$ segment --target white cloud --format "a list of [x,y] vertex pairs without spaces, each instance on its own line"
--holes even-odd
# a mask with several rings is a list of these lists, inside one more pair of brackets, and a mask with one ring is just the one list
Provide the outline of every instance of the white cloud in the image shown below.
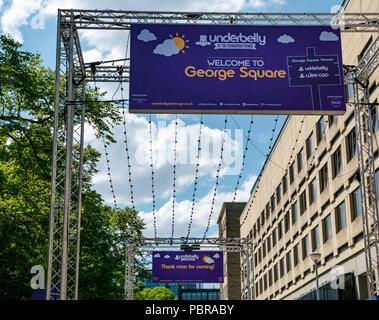
[[159,253],[156,253],[156,255],[155,253],[153,257],[156,258],[160,258],[161,257]]
[[169,259],[170,257],[170,255],[165,255],[164,257],[165,259]]
[[[126,121],[128,144],[132,169],[132,179],[135,204],[151,203],[152,199],[151,188],[146,188],[151,185],[149,123],[144,117],[131,114],[127,114]],[[175,126],[175,119],[168,122],[161,120],[152,123],[153,144],[154,175],[156,187],[156,199],[165,199],[171,196],[172,190]],[[178,193],[183,191],[193,183],[195,174],[199,128],[199,123],[187,124],[182,120],[178,118],[177,133],[177,173],[176,188]],[[130,205],[128,173],[126,165],[127,161],[124,140],[123,125],[114,128],[114,135],[118,142],[108,147],[112,177],[117,201],[121,205]],[[212,129],[204,125],[202,129],[202,149],[200,155],[200,165],[199,178],[214,179],[220,156],[220,151],[223,131],[218,129]],[[231,169],[235,167],[240,168],[239,158],[234,156],[242,153],[242,144],[237,140],[226,137],[224,148],[225,163],[223,165],[221,175],[232,174]],[[97,191],[103,195],[105,201],[112,203],[112,195],[110,194],[106,163],[103,155],[98,165],[99,173],[94,175],[93,182]],[[85,142],[104,153],[103,143],[96,138],[92,129],[86,125]],[[240,151],[231,153],[236,149]]]
[[173,55],[178,54],[180,51],[179,47],[178,47],[172,39],[167,39],[162,43],[157,45],[153,52],[155,53],[153,54],[163,55],[167,57],[169,57]]
[[295,41],[295,39],[292,39],[294,38],[286,34],[285,34],[281,36],[276,40],[280,43],[287,44],[296,42]]
[[3,13],[0,19],[0,26],[3,34],[10,34],[15,40],[19,42],[23,42],[23,38],[22,34],[19,30],[21,26],[28,24],[28,18],[39,10],[41,6],[42,0],[30,0],[26,1],[22,0],[13,0],[11,4]]
[[141,30],[140,34],[138,34],[137,39],[142,41],[145,42],[155,41],[157,39],[154,33],[150,32],[148,29],[145,29]]
[[214,256],[213,254],[213,258],[217,259],[221,257],[220,256],[217,252]]
[[333,32],[329,32],[325,31],[321,33],[319,39],[321,41],[338,41],[339,39],[339,37],[335,34]]
[[[20,41],[24,40],[20,31],[20,27],[29,23],[31,17],[38,11],[49,17],[56,17],[59,8],[92,9],[105,10],[103,9],[140,11],[155,11],[157,7],[161,11],[189,11],[220,12],[235,12],[243,10],[254,10],[266,8],[272,6],[279,6],[285,4],[285,0],[248,0],[247,2],[244,0],[179,0],[142,0],[137,1],[131,0],[111,0],[107,1],[97,0],[83,0],[79,1],[75,0],[9,0],[10,7],[2,13],[0,26],[3,33],[10,33],[16,40]],[[115,31],[108,32],[108,40],[112,40],[113,46],[108,46],[107,51],[111,48],[116,45],[118,39]],[[101,46],[102,42],[98,41],[98,30],[96,30],[95,35],[92,39],[97,42],[96,47]],[[1,5],[4,0],[0,0]]]
[[[196,201],[194,209],[193,219],[190,237],[199,237],[203,236],[210,212],[212,198],[213,198],[213,186],[211,186],[210,190],[204,195]],[[188,200],[185,200],[175,203],[175,228],[174,237],[177,236],[181,237],[187,235],[189,219],[191,210],[192,202]],[[158,237],[171,237],[172,206],[172,197],[158,209],[156,213],[156,220]],[[211,220],[211,228],[206,236],[212,237],[211,236],[217,237],[217,219],[222,206],[223,202],[231,201],[233,197],[233,192],[218,192],[216,198],[214,210]],[[236,202],[247,202],[250,196],[250,191],[256,179],[256,176],[248,176],[245,180],[237,194]],[[146,224],[146,228],[144,232],[144,236],[149,237],[153,237],[153,216],[152,212],[140,212],[140,215],[144,220]]]
[[208,264],[212,264],[216,262],[210,257],[207,257],[204,262]]

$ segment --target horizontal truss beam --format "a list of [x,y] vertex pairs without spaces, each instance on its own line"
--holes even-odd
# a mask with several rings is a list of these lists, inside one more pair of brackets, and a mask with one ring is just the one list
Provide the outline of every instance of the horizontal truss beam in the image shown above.
[[342,25],[342,32],[369,32],[378,31],[379,27],[379,13],[346,13],[342,14],[326,13],[245,13],[239,12],[235,13],[227,12],[170,12],[103,10],[68,10],[62,9],[62,24],[70,24],[71,11],[73,12],[74,22],[77,29],[100,29],[129,30],[132,23],[180,23],[203,24],[253,24],[257,25],[262,24],[282,25],[286,24],[295,25]]

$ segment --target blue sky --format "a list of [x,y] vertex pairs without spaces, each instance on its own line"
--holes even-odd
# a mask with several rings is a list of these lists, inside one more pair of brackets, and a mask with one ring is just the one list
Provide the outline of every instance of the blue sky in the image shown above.
[[[56,30],[56,8],[71,8],[141,10],[194,11],[219,11],[278,12],[303,12],[330,13],[333,7],[340,4],[340,0],[181,0],[113,0],[109,1],[87,0],[78,1],[68,0],[31,0],[27,1],[17,0],[0,0],[0,27],[3,33],[8,33],[24,44],[24,50],[40,53],[45,65],[55,70]],[[255,115],[251,139],[255,147],[249,145],[246,163],[241,182],[238,201],[248,201],[249,192],[263,164],[268,148],[276,116]],[[81,32],[81,44],[86,63],[102,59],[123,59],[127,35],[121,32],[111,37],[97,31]],[[157,216],[158,236],[171,236],[171,226],[172,164],[167,161],[160,164],[155,162],[156,171],[155,182],[157,200]],[[180,237],[186,235],[191,204],[195,169],[194,163],[184,164],[178,166],[177,175],[178,179],[175,212],[175,236]],[[201,167],[195,210],[192,236],[203,236],[211,206],[217,163],[204,162]],[[110,162],[116,197],[120,206],[130,205],[129,190],[121,125],[115,129],[115,135],[119,142],[115,145],[109,147],[111,162]],[[152,213],[150,168],[148,164],[138,165],[139,160],[135,157],[135,165],[132,172],[135,186],[136,208],[141,211],[147,225],[146,236],[152,236]],[[148,146],[146,135],[148,131],[147,117],[143,115],[128,115],[129,141],[134,156]],[[229,174],[226,170],[221,178],[211,225],[208,236],[217,236],[216,220],[223,201],[231,201],[238,174]],[[222,138],[222,132],[225,116],[221,115],[204,115],[204,125],[203,136],[211,139],[210,146],[218,146]],[[196,136],[200,117],[196,115],[179,116],[178,132],[183,133],[183,141],[192,135]],[[99,164],[100,173],[94,177],[95,187],[102,195],[106,202],[112,203],[112,199],[106,173],[105,162],[103,158]],[[169,139],[174,127],[174,116],[154,116],[154,130],[159,126],[164,129],[159,132],[168,133]],[[238,127],[230,116],[227,128],[231,130],[231,139],[227,139],[229,145],[236,146],[242,153],[246,140],[244,135],[242,143],[238,139]],[[250,123],[250,116],[236,116],[234,118],[245,135]],[[86,128],[86,142],[103,151],[101,142],[96,140],[90,128]],[[164,135],[155,141],[155,147],[159,156],[161,143],[165,139]],[[286,116],[280,116],[275,136],[279,131]],[[193,147],[188,146],[183,143],[178,149],[194,151]],[[103,86],[112,96],[115,86]],[[212,154],[211,147],[208,153]]]

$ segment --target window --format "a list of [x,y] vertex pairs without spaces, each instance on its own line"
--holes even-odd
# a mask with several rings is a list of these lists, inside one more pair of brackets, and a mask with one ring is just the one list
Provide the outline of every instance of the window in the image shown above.
[[332,168],[333,178],[335,178],[342,170],[342,160],[341,147],[339,147],[332,156]]
[[317,139],[317,143],[319,143],[321,141],[325,134],[325,125],[324,118],[322,115],[320,119],[317,123],[316,126]]
[[360,61],[369,50],[373,42],[373,37],[371,36],[369,40],[366,44],[362,51],[361,52],[358,56],[358,62]]
[[309,238],[307,234],[302,240],[303,259],[304,260],[309,254]]
[[262,247],[262,258],[265,258],[266,254],[266,242],[263,242]]
[[325,218],[323,220],[323,241],[324,243],[330,239],[332,238],[332,229],[331,220],[331,216],[330,214]]
[[357,217],[362,215],[362,209],[361,204],[362,206],[361,197],[361,190],[359,186],[357,189],[350,194],[350,198],[351,214],[351,219],[352,221],[356,219]]
[[316,179],[314,178],[309,185],[308,189],[309,193],[309,204],[312,204],[317,198],[317,192]]
[[285,270],[284,259],[283,257],[280,261],[280,266],[279,264],[280,270],[280,277],[283,277],[285,273]]
[[356,132],[354,127],[346,137],[346,144],[347,162],[349,162],[355,156],[357,151],[356,138]]
[[282,179],[282,183],[283,195],[287,192],[288,186],[287,177],[287,173]]
[[346,227],[346,218],[345,205],[344,201],[339,205],[337,206],[335,210],[336,226],[336,231],[337,233]]
[[263,226],[265,222],[265,213],[263,210],[261,213],[261,222]]
[[[379,129],[378,112],[377,105],[376,107],[375,105],[371,107],[371,111],[372,127],[373,131],[375,132]],[[376,100],[375,103],[377,102]]]
[[280,183],[276,189],[276,193],[277,203],[278,204],[280,203],[281,197],[282,184]]
[[331,127],[337,120],[338,116],[334,115],[328,117],[329,127]]
[[311,233],[312,237],[312,251],[313,251],[317,250],[320,246],[319,235],[319,228],[317,225],[312,231]]
[[321,193],[327,188],[328,184],[328,173],[327,162],[322,168],[319,173],[320,192]]
[[268,273],[268,283],[270,287],[272,284],[272,279],[273,281],[272,276],[272,269],[270,269]]
[[299,172],[303,169],[304,165],[304,150],[302,147],[301,149],[297,156],[297,160],[298,172]]
[[292,261],[291,256],[291,252],[292,251],[288,252],[286,256],[287,260],[287,272],[289,272],[292,268]]
[[278,279],[278,262],[274,267],[274,281],[275,283]]
[[278,240],[279,240],[281,239],[283,234],[282,229],[282,222],[281,220],[278,224],[277,228],[278,230]]
[[287,212],[284,217],[284,228],[285,232],[288,232],[290,225],[290,214],[291,213]]
[[293,225],[298,219],[297,204],[297,202],[294,202],[291,207],[292,223]]
[[265,208],[266,212],[266,219],[268,219],[270,215],[270,203],[267,203],[266,206],[266,210]]
[[274,247],[275,246],[277,241],[276,240],[276,229],[274,229],[272,233],[272,247]]
[[276,206],[275,201],[275,192],[271,197],[271,213],[273,213],[275,209],[275,204]]
[[294,265],[295,267],[298,263],[299,265],[300,259],[300,255],[299,244],[296,244],[293,249]]
[[295,175],[294,166],[294,162],[290,165],[289,170],[289,177],[290,183],[291,185],[294,181],[295,177],[294,173]]
[[306,190],[304,190],[301,194],[299,199],[300,207],[300,215],[302,215],[305,211],[307,207],[306,198]]
[[271,239],[269,236],[266,240],[267,252],[269,253],[271,250]]
[[314,146],[313,135],[313,131],[307,139],[306,142],[306,147],[307,159],[311,158],[310,157],[314,152]]

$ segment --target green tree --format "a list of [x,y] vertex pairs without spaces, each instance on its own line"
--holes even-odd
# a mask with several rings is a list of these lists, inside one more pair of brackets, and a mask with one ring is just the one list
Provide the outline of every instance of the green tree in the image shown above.
[[150,288],[146,288],[139,292],[135,295],[135,300],[175,300],[175,296],[173,292],[169,289],[164,287],[158,286],[151,289]]
[[[0,299],[30,299],[32,291],[30,287],[30,268],[34,265],[43,265],[46,269],[49,229],[52,136],[55,88],[55,76],[53,71],[43,66],[39,55],[23,51],[21,44],[17,43],[7,36],[0,35]],[[92,190],[91,178],[97,171],[96,166],[101,154],[91,146],[87,146],[84,151],[82,226],[79,294],[81,299],[117,299],[123,296],[123,265],[124,259],[123,240],[125,236],[140,236],[144,225],[137,212],[128,208],[117,209],[104,205],[100,195]],[[94,129],[98,137],[105,136],[107,141],[114,142],[111,128],[122,119],[111,103],[100,102],[102,95],[89,87],[86,92],[86,100],[99,102],[86,104],[86,120]],[[143,272],[142,259],[137,266]]]

